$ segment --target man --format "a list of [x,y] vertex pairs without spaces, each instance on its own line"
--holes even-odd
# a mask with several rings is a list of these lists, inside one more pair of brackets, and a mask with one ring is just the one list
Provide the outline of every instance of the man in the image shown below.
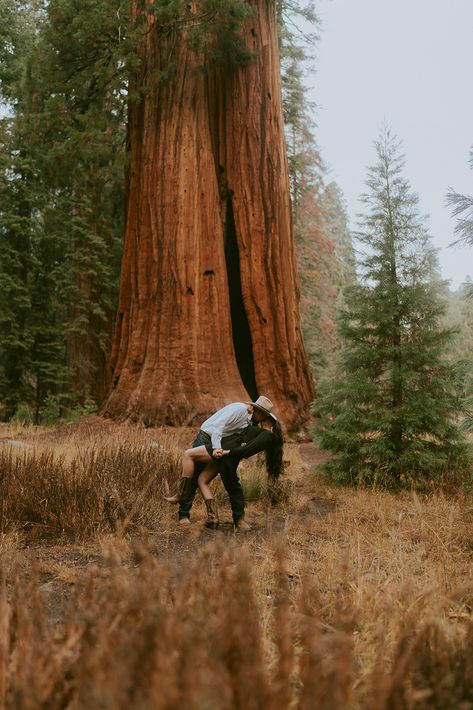
[[[259,396],[255,402],[242,403],[238,402],[227,405],[216,412],[204,422],[193,443],[193,447],[204,446],[211,443],[212,447],[212,456],[217,459],[221,457],[223,453],[221,446],[222,437],[231,434],[235,434],[249,426],[252,421],[258,423],[267,418],[273,406],[271,400],[264,396]],[[179,491],[179,521],[181,525],[190,525],[190,520],[189,516],[195,495],[198,477],[206,464],[196,463],[184,455],[182,470],[181,487]],[[244,505],[242,488],[236,473],[222,467],[221,477],[230,499],[235,527],[240,531],[248,531],[250,527],[243,518]]]

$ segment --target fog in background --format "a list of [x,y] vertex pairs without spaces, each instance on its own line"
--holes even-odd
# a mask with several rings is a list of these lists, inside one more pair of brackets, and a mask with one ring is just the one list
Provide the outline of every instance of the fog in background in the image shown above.
[[449,279],[452,290],[458,288],[468,274],[473,275],[473,248],[447,248],[454,239],[454,221],[444,199],[450,187],[462,193],[473,194],[473,173],[468,164],[470,148],[473,144],[473,94],[471,87],[473,68],[473,0],[317,0],[316,8],[321,24],[316,51],[316,73],[309,78],[312,99],[316,102],[317,140],[329,172],[328,178],[336,181],[344,193],[352,229],[356,226],[356,213],[363,209],[357,198],[363,192],[367,166],[376,161],[373,143],[385,121],[402,141],[407,160],[405,174],[420,198],[421,209],[430,215],[427,225],[439,255],[443,278]]

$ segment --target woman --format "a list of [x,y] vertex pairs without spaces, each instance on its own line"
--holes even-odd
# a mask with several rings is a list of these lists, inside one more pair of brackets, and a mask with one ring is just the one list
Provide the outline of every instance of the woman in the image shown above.
[[[217,528],[219,521],[215,500],[208,484],[220,473],[225,487],[230,494],[234,523],[238,529],[245,530],[249,527],[244,520],[244,501],[242,489],[237,474],[237,468],[240,460],[248,458],[262,451],[266,451],[266,466],[269,479],[276,480],[282,471],[282,454],[283,440],[281,427],[277,418],[269,413],[267,418],[260,422],[260,426],[248,426],[237,434],[233,434],[223,437],[222,442],[223,454],[219,457],[212,457],[212,443],[189,449],[184,454],[194,463],[198,462],[207,464],[198,478],[198,485],[204,499],[207,510],[207,519],[206,526]],[[171,503],[179,503],[185,495],[186,487],[185,476],[181,477],[180,491],[177,495],[164,498]]]

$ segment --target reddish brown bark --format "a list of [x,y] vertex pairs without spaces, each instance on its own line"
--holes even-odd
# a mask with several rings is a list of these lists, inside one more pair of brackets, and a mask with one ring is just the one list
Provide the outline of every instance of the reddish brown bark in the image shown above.
[[201,57],[195,55],[181,36],[176,53],[176,70],[169,83],[157,85],[154,77],[169,57],[169,42],[160,37],[149,16],[149,31],[141,50],[142,63],[138,80],[148,88],[144,100],[133,102],[130,112],[130,187],[119,305],[111,362],[114,385],[102,412],[106,415],[175,424],[196,420],[230,401],[247,400],[261,393],[270,397],[287,428],[299,428],[315,393],[301,335],[298,294],[290,212],[288,176],[284,146],[275,9],[273,2],[258,0],[256,18],[244,28],[246,43],[258,53],[252,65],[203,74]]

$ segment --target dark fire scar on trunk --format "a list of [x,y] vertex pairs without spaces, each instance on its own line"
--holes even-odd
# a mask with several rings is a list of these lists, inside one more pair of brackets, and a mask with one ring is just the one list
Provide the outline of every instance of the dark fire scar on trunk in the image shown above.
[[231,197],[228,196],[226,210],[225,249],[225,257],[229,292],[232,334],[235,354],[238,367],[244,386],[252,398],[256,399],[258,395],[255,374],[253,351],[250,329],[243,299],[241,280],[239,253]]

